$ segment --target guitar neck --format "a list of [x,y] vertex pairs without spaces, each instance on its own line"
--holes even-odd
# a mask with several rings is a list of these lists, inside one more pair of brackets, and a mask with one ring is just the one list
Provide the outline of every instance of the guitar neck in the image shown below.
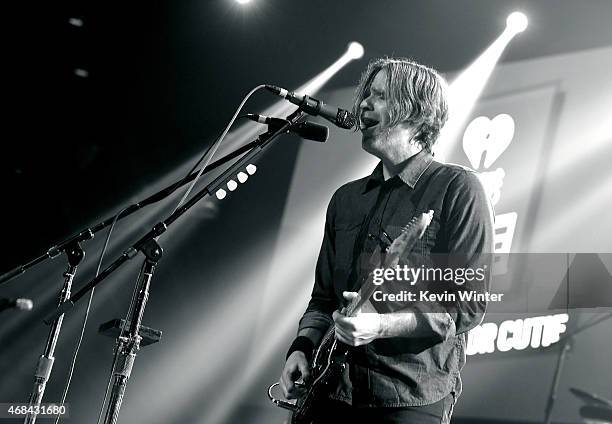
[[[410,252],[416,243],[422,236],[425,230],[431,221],[433,214],[433,210],[428,213],[413,217],[409,223],[404,227],[400,236],[391,244],[387,250],[380,255],[382,259],[381,266],[384,268],[394,268],[399,262],[400,256],[405,252]],[[345,316],[353,316],[373,294],[378,286],[373,283],[374,273],[373,268],[368,275],[366,280],[359,289],[358,296],[352,300],[350,304],[346,307]],[[372,255],[373,259],[379,253],[375,251]]]
[[361,287],[358,292],[358,296],[354,298],[346,308],[345,315],[350,317],[355,316],[357,312],[363,305],[373,294],[377,287],[373,282],[373,275],[374,271],[369,273],[367,279]]

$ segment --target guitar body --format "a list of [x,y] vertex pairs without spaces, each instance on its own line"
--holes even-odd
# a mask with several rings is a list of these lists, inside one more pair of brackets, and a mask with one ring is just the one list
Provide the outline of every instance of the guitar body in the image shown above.
[[348,350],[346,346],[341,344],[333,337],[325,337],[317,350],[313,360],[311,372],[313,377],[312,383],[308,387],[307,392],[297,401],[295,410],[291,415],[290,424],[311,424],[316,417],[317,411],[323,410],[317,406],[324,400],[325,400],[344,370],[347,365]]

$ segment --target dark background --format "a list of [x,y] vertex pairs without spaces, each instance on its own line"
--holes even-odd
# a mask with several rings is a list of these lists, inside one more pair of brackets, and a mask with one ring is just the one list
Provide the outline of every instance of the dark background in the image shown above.
[[[509,11],[522,10],[529,14],[530,29],[515,40],[502,58],[502,63],[612,44],[612,3],[606,0],[473,1],[394,1],[382,3],[367,1],[311,1],[255,0],[244,6],[230,0],[136,2],[100,1],[24,2],[5,7],[6,35],[3,65],[7,69],[2,164],[4,203],[2,210],[3,245],[0,269],[4,271],[41,253],[52,244],[107,215],[155,178],[184,160],[196,156],[226,123],[243,95],[262,81],[295,88],[335,60],[352,39],[365,45],[365,58],[346,67],[326,85],[330,88],[354,85],[366,60],[382,55],[409,56],[446,72],[467,66],[499,32]],[[258,94],[247,109],[254,113],[275,100]],[[68,24],[71,17],[83,19],[82,28]],[[74,75],[77,68],[88,70],[87,79]]]
[[[502,31],[508,12],[519,9],[529,15],[530,29],[513,40],[500,60],[505,63],[612,45],[612,2],[564,0],[518,1],[319,1],[255,0],[244,6],[230,0],[156,2],[25,2],[5,6],[5,103],[2,178],[5,195],[2,209],[3,243],[0,273],[39,254],[53,243],[116,212],[124,205],[158,189],[170,172],[199,155],[230,118],[242,97],[254,86],[267,81],[293,90],[336,61],[353,39],[365,45],[365,58],[347,65],[324,86],[325,92],[354,86],[369,59],[383,55],[408,56],[449,73],[465,69]],[[153,422],[201,422],[225,402],[231,416],[215,422],[271,422],[267,417],[281,413],[266,400],[265,386],[276,377],[303,305],[292,293],[304,289],[297,281],[275,281],[274,292],[281,286],[291,293],[266,310],[264,288],[274,253],[287,258],[287,267],[311,282],[312,266],[303,260],[304,251],[275,252],[292,180],[296,176],[299,141],[289,137],[260,158],[258,175],[223,202],[214,202],[182,218],[160,241],[165,249],[145,316],[145,325],[165,331],[161,343],[142,350],[135,367],[121,415],[137,423],[146,408]],[[0,287],[0,297],[31,297],[36,304],[32,312],[4,311],[0,328],[0,401],[25,401],[31,387],[32,373],[48,329],[40,320],[54,306],[65,262],[63,255]],[[474,358],[466,372],[466,390],[460,407],[476,411],[484,401],[499,419],[541,415],[557,355],[518,356],[516,361]],[[98,324],[125,315],[139,261],[133,261],[98,289],[68,397],[76,422],[91,422],[100,404],[112,356],[113,340],[95,334]],[[595,189],[609,178],[605,164],[609,143],[603,144],[577,166],[571,161],[553,181],[546,181],[550,194],[542,221],[546,224],[578,204],[590,191],[572,184],[576,179]],[[610,398],[608,369],[598,368],[608,353],[609,327],[601,325],[576,347],[577,353],[564,371],[563,385],[576,384]],[[68,371],[68,362],[79,333],[86,302],[82,301],[66,318],[45,400],[58,402]],[[324,175],[344,172],[339,130],[328,144],[308,147],[335,163],[302,163],[301,173],[308,171],[317,187],[292,194],[309,199],[331,187]],[[144,211],[118,224],[104,264],[169,211],[162,209],[157,214]],[[496,80],[495,94],[540,81],[553,69],[530,63],[524,68],[535,71]],[[575,128],[585,124],[573,120],[575,114],[596,109],[578,85],[568,92],[570,117],[560,123]],[[104,235],[84,244],[88,254],[75,282],[76,289],[93,276]],[[607,244],[597,233],[599,226],[586,225],[576,234],[563,232],[562,249],[579,237],[588,249]],[[576,418],[579,403],[563,386],[554,420],[567,419],[563,412],[571,409]],[[245,110],[258,113],[278,99],[259,92]],[[310,228],[297,242],[314,243],[322,227]],[[292,207],[312,216],[323,208],[297,202]],[[278,336],[256,328],[259,322],[283,327]],[[534,150],[527,137],[516,140],[515,147],[528,154]],[[566,205],[567,186],[578,192],[576,205]],[[522,111],[540,124],[540,111],[526,107]],[[84,27],[69,25],[70,17],[82,18]],[[601,228],[607,228],[603,212],[595,211]],[[173,401],[184,403],[172,413],[166,410]],[[87,79],[74,75],[77,68],[88,70]],[[343,133],[346,142],[355,142],[357,135]]]

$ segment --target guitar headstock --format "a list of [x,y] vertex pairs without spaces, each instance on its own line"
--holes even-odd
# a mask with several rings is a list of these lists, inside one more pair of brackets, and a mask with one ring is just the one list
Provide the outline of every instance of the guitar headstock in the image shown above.
[[387,254],[384,262],[385,267],[396,267],[400,257],[407,249],[412,247],[423,235],[425,231],[430,224],[433,217],[434,211],[429,209],[428,213],[423,213],[419,216],[414,216],[407,225],[403,227],[400,235],[394,240],[387,250]]

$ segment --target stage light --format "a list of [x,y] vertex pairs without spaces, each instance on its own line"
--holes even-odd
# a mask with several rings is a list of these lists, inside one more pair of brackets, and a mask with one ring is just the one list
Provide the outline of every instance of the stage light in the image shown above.
[[364,49],[361,43],[353,41],[348,46],[347,54],[353,59],[359,59],[363,57],[364,53]]
[[250,3],[251,0],[236,0],[236,2],[242,5],[249,3]]
[[247,174],[243,172],[239,172],[237,175],[237,178],[240,183],[245,183],[247,181],[248,177],[248,175]]
[[82,78],[86,78],[89,76],[89,72],[86,70],[81,68],[77,68],[73,71],[75,75]]
[[82,27],[84,24],[83,20],[79,18],[74,18],[74,17],[69,19],[69,24],[76,27]]
[[246,168],[247,173],[250,175],[252,175],[256,173],[257,167],[255,165],[251,164],[249,164]]
[[215,194],[218,199],[221,200],[225,198],[227,194],[227,192],[223,189],[219,189]]
[[[445,156],[449,153],[459,137],[463,128],[501,56],[510,42],[518,32],[518,24],[522,21],[526,26],[526,19],[523,14],[516,12],[507,17],[513,26],[508,25],[498,37],[478,58],[456,77],[453,82],[449,84],[448,94],[449,106],[449,118],[442,130],[439,139],[434,148],[437,157],[444,161]],[[516,13],[518,17],[512,17]]]
[[238,185],[234,180],[230,180],[227,182],[227,186],[230,191],[235,191]]
[[506,24],[508,29],[514,33],[518,33],[523,32],[527,28],[528,24],[528,20],[525,14],[518,12],[513,12],[507,17]]

